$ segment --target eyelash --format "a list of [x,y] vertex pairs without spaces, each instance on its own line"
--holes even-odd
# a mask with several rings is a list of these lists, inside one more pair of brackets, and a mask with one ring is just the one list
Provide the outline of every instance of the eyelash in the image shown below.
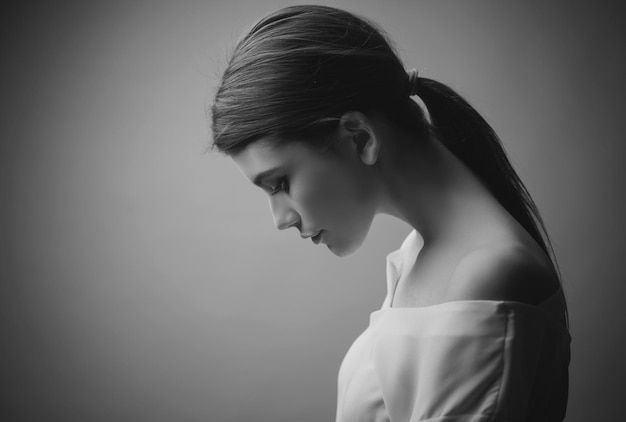
[[272,188],[271,195],[275,195],[276,194],[283,190],[285,190],[286,193],[287,191],[287,187],[288,187],[286,178],[281,178],[277,186],[274,188]]

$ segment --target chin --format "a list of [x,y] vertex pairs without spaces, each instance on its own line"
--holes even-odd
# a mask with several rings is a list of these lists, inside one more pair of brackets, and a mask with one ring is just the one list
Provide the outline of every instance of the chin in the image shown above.
[[326,245],[329,250],[337,257],[345,257],[350,255],[356,252],[360,248],[364,241],[367,233],[365,233],[365,236],[362,236],[358,239],[354,239],[350,242],[343,243],[335,242],[330,243]]
[[327,245],[327,247],[335,256],[339,257],[343,257],[348,256],[355,252],[357,250],[355,249],[351,249],[353,250],[347,249],[339,249],[331,245]]

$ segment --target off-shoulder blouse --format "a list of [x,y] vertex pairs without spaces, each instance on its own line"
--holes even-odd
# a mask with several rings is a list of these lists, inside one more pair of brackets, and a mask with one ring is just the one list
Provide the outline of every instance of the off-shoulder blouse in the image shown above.
[[570,358],[570,337],[565,320],[565,301],[561,288],[539,306],[510,301],[477,300],[449,302],[427,307],[397,308],[390,306],[397,282],[405,264],[414,258],[423,244],[416,231],[411,231],[400,248],[387,256],[387,296],[381,308],[370,315],[368,327],[354,342],[345,356],[339,371],[336,422],[483,422],[562,421],[565,416],[568,393],[568,369]]

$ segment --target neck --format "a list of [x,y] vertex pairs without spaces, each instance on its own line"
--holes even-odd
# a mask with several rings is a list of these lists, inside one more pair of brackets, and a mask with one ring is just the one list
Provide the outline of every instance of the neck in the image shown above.
[[452,241],[469,241],[484,238],[487,233],[494,233],[494,229],[501,228],[510,223],[511,218],[485,186],[470,169],[439,142],[435,139],[409,153],[402,154],[402,159],[396,160],[383,179],[383,193],[379,207],[380,212],[392,215],[404,221],[416,229],[424,239],[425,246]]

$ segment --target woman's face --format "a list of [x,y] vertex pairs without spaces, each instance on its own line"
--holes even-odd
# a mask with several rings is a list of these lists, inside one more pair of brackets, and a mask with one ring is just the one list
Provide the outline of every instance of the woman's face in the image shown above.
[[275,225],[279,229],[285,229],[293,226],[298,229],[302,237],[312,237],[315,243],[322,242],[337,256],[344,256],[357,250],[364,241],[376,212],[374,174],[371,166],[364,165],[352,145],[343,145],[335,152],[322,153],[307,146],[304,142],[296,141],[280,146],[273,146],[261,139],[247,146],[243,151],[232,156],[236,164],[248,179],[260,187],[267,193]]

